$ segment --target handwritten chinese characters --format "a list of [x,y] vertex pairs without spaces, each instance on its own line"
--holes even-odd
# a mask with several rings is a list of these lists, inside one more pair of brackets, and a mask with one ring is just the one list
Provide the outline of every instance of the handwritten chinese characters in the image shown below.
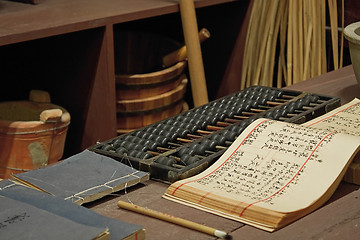
[[[263,122],[253,129],[249,135],[245,138],[241,144],[219,168],[210,175],[197,181],[196,184],[209,187],[209,191],[218,192],[223,192],[227,195],[231,194],[236,196],[240,196],[250,202],[262,201],[267,203],[273,205],[276,198],[286,195],[291,188],[299,183],[303,174],[306,174],[308,161],[312,164],[322,164],[321,152],[326,143],[332,140],[332,135],[325,131],[307,128],[293,124],[279,124],[271,120]],[[269,126],[275,124],[279,126],[269,128]]]
[[322,129],[330,131],[335,131],[344,133],[357,136],[360,136],[360,101],[357,99],[355,99],[349,104],[341,107],[335,110],[335,113],[331,112],[319,118],[304,124],[305,125],[313,128]]
[[12,224],[15,224],[24,220],[30,217],[26,212],[22,212],[18,214],[15,214],[12,216],[5,219],[1,221],[0,222],[0,229],[3,228],[4,228]]

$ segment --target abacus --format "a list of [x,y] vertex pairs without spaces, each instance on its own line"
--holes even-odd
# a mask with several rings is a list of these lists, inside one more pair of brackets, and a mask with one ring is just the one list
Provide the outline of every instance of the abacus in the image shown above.
[[340,98],[290,90],[259,86],[254,86],[216,100],[204,105],[194,108],[175,116],[97,144],[89,148],[89,150],[108,156],[127,164],[139,170],[149,172],[152,179],[162,180],[170,183],[182,179],[192,176],[204,170],[220,157],[242,131],[254,120],[261,117],[300,124],[326,113],[340,105]]

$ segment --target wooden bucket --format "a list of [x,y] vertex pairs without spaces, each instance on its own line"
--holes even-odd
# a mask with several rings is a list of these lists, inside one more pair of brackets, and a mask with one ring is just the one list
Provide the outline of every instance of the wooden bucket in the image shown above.
[[186,65],[186,61],[182,61],[166,68],[162,68],[162,58],[167,54],[179,48],[181,45],[170,39],[160,35],[141,32],[121,32],[115,35],[115,59],[116,81],[117,109],[117,122],[118,132],[122,132],[146,126],[153,123],[175,115],[181,112],[184,104],[183,97],[186,91],[187,81],[184,72]]
[[[11,174],[15,174],[45,166],[56,162],[62,158],[68,126],[70,123],[70,114],[63,108],[49,102],[21,101],[12,101],[10,102],[4,102],[0,103],[0,178],[9,178]],[[32,94],[38,94],[33,91]]]
[[183,102],[183,97],[185,93],[188,80],[186,78],[183,74],[183,78],[180,84],[175,88],[169,91],[159,95],[146,98],[142,98],[131,100],[119,100],[117,103],[117,121],[118,133],[123,133],[127,131],[124,129],[134,129],[142,127],[178,114],[183,110],[184,100]]

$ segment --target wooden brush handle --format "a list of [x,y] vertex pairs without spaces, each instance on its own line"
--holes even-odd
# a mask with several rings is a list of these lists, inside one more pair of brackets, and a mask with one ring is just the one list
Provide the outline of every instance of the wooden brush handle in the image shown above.
[[[187,50],[186,45],[185,45],[180,48],[170,53],[163,57],[162,61],[163,65],[163,67],[168,67],[173,65],[177,63],[178,62],[185,60],[187,56]],[[205,28],[204,28],[200,30],[199,35],[199,39],[200,43],[201,43],[210,38],[210,32]]]

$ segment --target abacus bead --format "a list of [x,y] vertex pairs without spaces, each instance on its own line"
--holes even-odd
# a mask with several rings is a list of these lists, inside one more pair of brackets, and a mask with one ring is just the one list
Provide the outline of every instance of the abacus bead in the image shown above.
[[131,150],[128,155],[132,157],[136,157],[138,155],[139,151],[138,151],[134,149],[135,150]]
[[295,104],[295,108],[298,109],[302,109],[303,105],[303,101],[304,100],[300,99],[296,101]]
[[206,127],[207,123],[201,119],[194,119],[189,122],[191,123],[198,126],[198,127],[202,129]]
[[200,160],[199,158],[195,156],[190,156],[192,157],[188,158],[186,162],[185,161],[186,165],[188,165],[192,164]]
[[122,146],[125,148],[129,150],[133,148],[135,145],[136,144],[131,142],[127,142]]
[[152,134],[153,133],[148,132],[144,132],[142,136],[140,137],[143,139],[150,139],[150,138]]
[[212,125],[216,124],[217,120],[217,118],[212,116],[207,116],[205,119],[207,123],[211,124]]
[[237,135],[241,135],[240,134],[243,130],[244,128],[238,125],[234,125],[230,127],[229,130],[233,132]]
[[166,161],[167,157],[164,156],[160,156],[154,161],[161,164],[163,164],[164,161]]
[[185,137],[189,132],[189,130],[180,128],[178,129],[177,130],[177,134],[178,132],[181,137]]
[[175,117],[175,120],[178,121],[184,121],[185,117],[181,115],[179,115]]
[[143,133],[143,131],[138,130],[140,131],[135,131],[131,134],[138,137],[141,137]]
[[164,165],[171,166],[172,166],[172,164],[176,163],[176,160],[175,159],[163,156],[161,156],[155,161]]
[[170,135],[171,137],[172,133],[168,131],[164,130],[162,134],[162,136],[169,138],[171,138]]
[[282,115],[281,116],[285,117],[288,113],[288,110],[284,108],[285,109],[282,109],[278,112]]
[[149,142],[149,145],[148,146],[150,150],[155,150],[156,148],[157,146],[158,148],[159,144],[155,142]]
[[177,121],[173,119],[170,119],[166,121],[166,124],[169,125],[175,125],[173,124]]
[[209,150],[211,150],[215,149],[218,144],[219,143],[215,140],[210,140],[210,143],[209,141],[208,146]]
[[186,164],[186,163],[191,156],[192,155],[187,154],[183,154],[181,157],[181,162],[185,164]]
[[204,145],[199,144],[195,150],[197,153],[197,154],[201,155],[205,155],[204,154],[207,149],[208,148]]
[[117,148],[121,146],[121,143],[124,141],[121,139],[118,139],[114,140],[112,144],[114,147],[115,148]]
[[139,151],[144,152],[148,150],[150,148],[148,146],[139,144],[137,144],[134,146],[134,150],[135,149]]
[[190,155],[195,155],[196,153],[195,149],[189,149],[189,151],[187,153]]
[[178,156],[181,157],[189,152],[189,149],[185,147],[183,148],[181,148],[178,152]]
[[105,151],[115,151],[116,150],[113,146],[109,144],[105,144],[104,147],[103,145],[101,149]]
[[171,132],[168,137],[169,137],[170,141],[174,141],[179,137],[179,133],[175,132]]
[[304,97],[303,100],[303,106],[308,106],[310,104],[311,98],[310,100],[310,95],[308,95]]
[[234,132],[230,131],[226,131],[224,132],[223,133],[223,134],[226,138],[228,141],[234,141],[236,136],[238,135]]
[[245,120],[241,121],[238,125],[238,126],[243,127],[247,127],[249,124],[249,122]]
[[197,131],[200,127],[194,124],[189,124],[188,126],[188,130],[192,133]]
[[153,157],[153,155],[147,152],[146,152],[143,157],[143,159],[147,159]]
[[206,150],[204,145],[200,145],[199,143],[194,143],[196,144],[192,144],[189,148],[191,150],[189,151],[194,150],[194,154],[200,154],[200,155],[204,154],[205,150]]
[[122,155],[128,152],[128,150],[127,149],[123,147],[120,147],[116,149],[116,153],[120,155]]
[[219,143],[216,145],[224,145],[226,140],[227,139],[223,136],[219,135],[214,135],[212,138],[212,139],[217,141]]
[[186,128],[187,123],[185,122],[179,122],[181,123],[175,125],[179,128]]
[[265,97],[264,94],[261,94],[260,98],[258,100],[258,104],[263,105],[265,105],[267,101],[266,95]]
[[320,98],[320,97],[315,95],[311,95],[310,99],[312,103],[316,103]]
[[206,138],[202,139],[200,143],[201,145],[205,145],[205,146],[209,144],[211,140],[207,139],[209,138]]
[[269,111],[268,113],[267,111],[264,115],[265,118],[269,118],[272,119],[273,112]]
[[292,102],[287,105],[287,109],[288,113],[294,113],[295,111],[295,102]]
[[272,114],[272,119],[275,119],[276,120],[280,118],[281,116],[281,114],[280,109],[275,109]]
[[158,139],[161,146],[165,146],[170,140],[168,137],[160,136],[160,138]]

